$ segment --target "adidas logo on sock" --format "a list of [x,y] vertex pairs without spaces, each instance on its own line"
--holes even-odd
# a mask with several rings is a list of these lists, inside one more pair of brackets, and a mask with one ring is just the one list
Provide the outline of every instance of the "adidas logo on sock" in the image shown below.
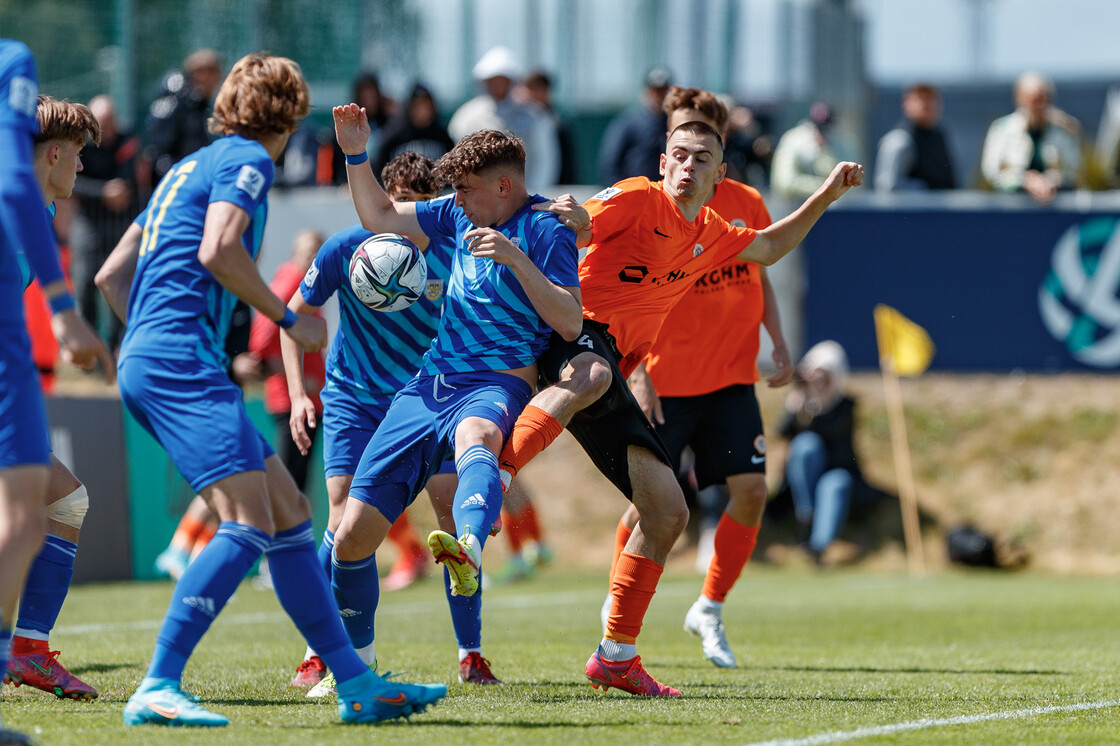
[[362,613],[359,611],[348,608],[339,610],[339,615],[344,618],[350,618],[358,616]]
[[183,597],[183,603],[198,610],[212,618],[216,616],[215,604],[212,598],[197,596]]
[[486,501],[480,493],[476,493],[465,499],[459,508],[466,508],[470,506],[486,506]]

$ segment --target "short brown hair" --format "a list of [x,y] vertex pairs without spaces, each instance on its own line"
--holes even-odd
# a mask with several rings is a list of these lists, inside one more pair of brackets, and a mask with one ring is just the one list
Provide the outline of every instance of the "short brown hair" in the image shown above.
[[40,132],[34,140],[38,144],[54,140],[68,141],[84,146],[91,142],[100,145],[101,135],[100,126],[87,105],[73,103],[63,100],[58,100],[50,96],[40,95],[37,101],[36,116]]
[[672,135],[678,132],[686,132],[694,135],[714,137],[720,145],[722,152],[723,144],[723,138],[721,133],[709,124],[705,122],[695,120],[682,123],[672,131],[667,139],[671,139]]
[[525,153],[523,142],[511,133],[492,130],[481,130],[465,137],[449,152],[442,156],[436,165],[436,178],[443,183],[453,186],[462,183],[466,177],[499,168],[514,168],[520,173],[524,173]]
[[435,177],[435,163],[427,156],[411,151],[407,151],[400,154],[387,163],[382,170],[381,179],[386,191],[407,190],[424,195],[437,194],[441,186]]
[[928,83],[920,82],[909,85],[904,92],[905,97],[913,95],[935,97],[939,97],[938,89],[933,85]]
[[727,108],[714,93],[702,89],[671,86],[661,107],[666,115],[671,115],[676,111],[682,109],[693,109],[715,124],[716,129],[723,131],[726,127],[729,115]]
[[273,56],[265,52],[256,52],[241,58],[233,67],[218,92],[209,126],[212,133],[224,135],[238,134],[250,139],[258,139],[267,134],[281,134],[294,131],[310,107],[310,96],[307,84],[297,63],[285,57]]

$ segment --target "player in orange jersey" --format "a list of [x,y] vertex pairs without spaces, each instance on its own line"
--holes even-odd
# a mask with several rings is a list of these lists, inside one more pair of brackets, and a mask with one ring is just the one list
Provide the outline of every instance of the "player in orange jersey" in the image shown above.
[[[795,371],[783,335],[775,294],[763,266],[735,259],[702,275],[668,315],[648,356],[630,377],[631,390],[663,440],[678,471],[682,449],[687,445],[695,452],[695,471],[699,488],[726,483],[730,498],[714,533],[714,553],[707,567],[703,591],[685,617],[685,629],[701,638],[704,655],[718,667],[737,667],[737,661],[725,637],[721,613],[724,600],[741,573],[755,546],[767,495],[765,437],[754,385],[758,380],[759,327],[764,324],[773,342],[773,360],[778,371],[767,380],[771,388],[786,385]],[[772,222],[758,190],[726,178],[714,186],[706,205],[733,225],[762,229]],[[723,133],[729,117],[725,105],[713,94],[704,90],[672,87],[663,103],[670,129],[688,121],[704,121]],[[620,554],[640,516],[632,505],[620,520],[616,537],[616,557]]]
[[579,232],[578,244],[589,248],[578,273],[583,297],[584,326],[576,340],[567,344],[557,337],[540,361],[541,376],[552,385],[540,392],[523,412],[500,457],[505,483],[566,426],[600,469],[632,502],[640,517],[616,565],[611,587],[612,605],[605,636],[584,669],[594,687],[613,687],[644,696],[679,696],[680,692],[653,679],[642,667],[635,642],[670,549],[687,522],[688,512],[665,447],[628,389],[626,378],[649,352],[666,315],[699,277],[733,258],[772,265],[799,244],[826,208],[864,178],[860,164],[839,163],[821,188],[789,216],[760,231],[732,226],[703,204],[724,173],[722,134],[705,122],[685,122],[670,133],[661,162],[662,182],[651,182],[643,177],[628,178],[594,196],[585,206],[593,220]]

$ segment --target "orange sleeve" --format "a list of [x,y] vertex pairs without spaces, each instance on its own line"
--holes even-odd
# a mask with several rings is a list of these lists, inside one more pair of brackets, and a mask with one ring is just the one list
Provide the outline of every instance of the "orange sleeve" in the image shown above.
[[614,186],[604,189],[586,201],[584,207],[592,218],[592,233],[591,244],[600,244],[630,228],[635,221],[635,216],[640,214],[644,210],[652,183],[642,176],[623,180]]

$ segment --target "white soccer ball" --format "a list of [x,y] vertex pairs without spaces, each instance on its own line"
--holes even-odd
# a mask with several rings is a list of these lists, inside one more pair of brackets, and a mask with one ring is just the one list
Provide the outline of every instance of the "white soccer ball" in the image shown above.
[[362,303],[373,310],[393,312],[405,309],[418,299],[425,290],[427,278],[426,260],[417,246],[405,237],[395,234],[375,234],[361,243],[352,256],[349,268],[350,287]]

